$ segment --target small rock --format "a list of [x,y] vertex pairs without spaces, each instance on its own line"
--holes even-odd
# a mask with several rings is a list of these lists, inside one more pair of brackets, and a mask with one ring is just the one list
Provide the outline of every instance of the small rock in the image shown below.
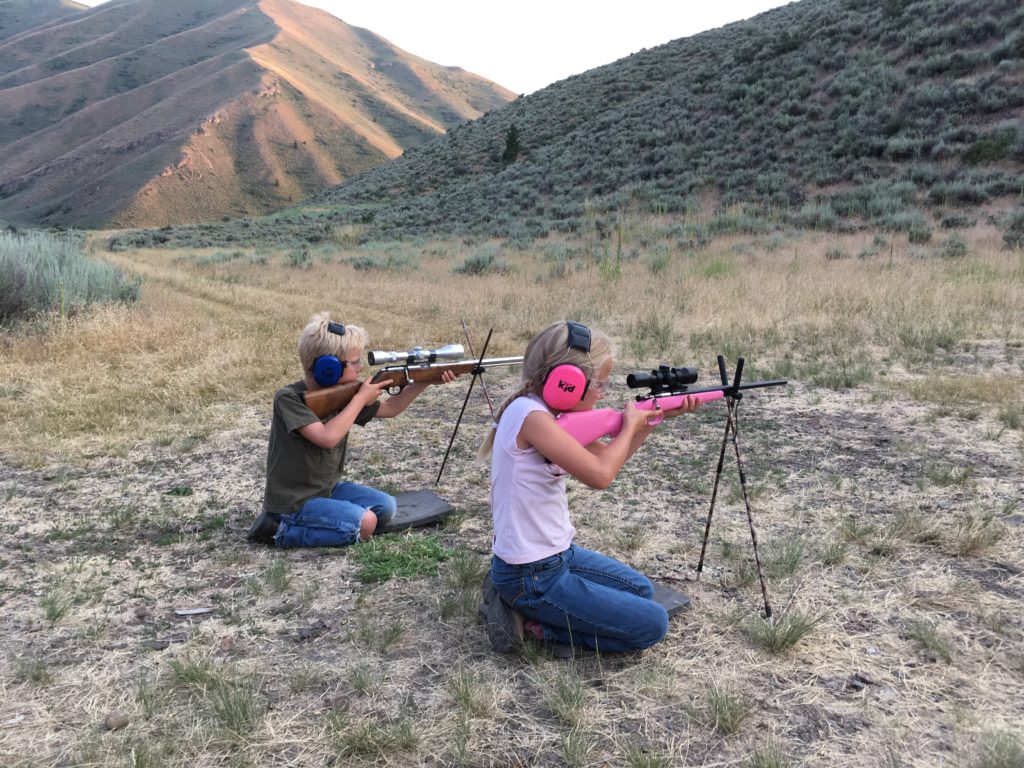
[[128,716],[123,713],[114,711],[108,714],[104,719],[104,727],[108,730],[117,730],[126,727],[130,721]]
[[142,621],[149,617],[150,613],[148,608],[145,606],[137,606],[133,612],[135,616],[138,620]]
[[869,655],[878,655],[880,652],[878,648],[870,646],[865,648],[865,652]]
[[307,640],[321,635],[329,629],[329,625],[322,620],[319,620],[312,625],[305,627],[300,627],[298,630],[298,636],[300,640]]
[[220,638],[218,642],[218,647],[219,651],[224,652],[228,652],[232,650],[234,646],[234,639],[230,636],[225,636]]
[[854,679],[865,685],[877,685],[876,681],[866,673],[859,671],[854,674],[852,679]]

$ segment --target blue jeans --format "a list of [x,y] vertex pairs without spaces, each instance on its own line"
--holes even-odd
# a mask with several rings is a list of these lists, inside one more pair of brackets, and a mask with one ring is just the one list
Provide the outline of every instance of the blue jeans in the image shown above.
[[279,527],[275,537],[275,545],[280,548],[305,547],[346,546],[358,542],[361,523],[367,508],[376,514],[379,528],[389,522],[397,510],[397,504],[395,498],[381,491],[351,482],[342,482],[335,485],[329,497],[315,497],[306,501],[296,514],[281,515]]
[[517,565],[508,564],[496,556],[492,557],[491,577],[500,595],[525,617],[535,619],[542,625],[545,641],[588,647],[602,651],[626,651],[647,648],[662,639],[668,631],[668,616],[666,610],[652,599],[654,587],[646,576],[610,557],[573,545],[563,552],[532,563]]

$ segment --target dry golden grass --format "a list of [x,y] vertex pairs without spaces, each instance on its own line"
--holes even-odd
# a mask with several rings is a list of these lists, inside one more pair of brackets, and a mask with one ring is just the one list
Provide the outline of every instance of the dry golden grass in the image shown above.
[[[0,763],[13,766],[416,765],[984,765],[991,754],[1018,755],[1024,694],[1023,548],[1024,444],[1021,428],[1000,420],[1000,408],[1021,403],[1024,273],[1021,254],[1000,251],[992,232],[969,232],[970,255],[957,261],[916,258],[901,245],[875,259],[826,260],[831,247],[857,254],[871,238],[730,239],[694,257],[678,253],[652,273],[642,245],[635,261],[571,263],[565,277],[551,278],[551,244],[539,243],[533,253],[503,253],[516,272],[468,278],[451,272],[480,247],[450,243],[396,244],[419,260],[407,271],[356,271],[343,260],[363,251],[313,252],[308,269],[286,266],[290,254],[268,253],[267,264],[184,252],[96,253],[145,277],[141,306],[76,317],[39,336],[11,336],[0,346],[0,501],[6,511],[0,559]],[[607,329],[619,347],[616,375],[661,361],[710,368],[716,352],[745,354],[760,376],[783,371],[795,381],[787,390],[750,395],[741,407],[740,435],[775,612],[818,621],[793,645],[772,653],[749,631],[761,605],[734,468],[727,464],[703,579],[693,581],[724,413],[715,403],[655,434],[606,492],[569,485],[579,544],[613,554],[694,597],[693,611],[673,619],[666,641],[641,654],[556,660],[529,646],[521,656],[495,657],[474,614],[490,541],[486,468],[470,460],[490,418],[475,395],[440,491],[457,509],[440,530],[406,534],[411,542],[433,534],[452,554],[435,575],[364,585],[349,550],[281,552],[244,543],[243,535],[261,498],[269,399],[276,386],[296,378],[295,337],[311,313],[325,307],[369,329],[374,349],[459,341],[463,317],[479,339],[494,326],[491,354],[518,354],[533,331],[555,318],[576,317]],[[430,486],[464,390],[456,386],[429,389],[401,419],[371,424],[352,441],[352,477],[395,491]],[[844,364],[873,374],[853,389],[835,390],[809,382]],[[514,372],[491,376],[496,398],[514,388]],[[127,726],[105,731],[103,720],[124,712]],[[212,613],[182,618],[174,610],[210,606]],[[628,395],[620,386],[607,399],[618,404]]]

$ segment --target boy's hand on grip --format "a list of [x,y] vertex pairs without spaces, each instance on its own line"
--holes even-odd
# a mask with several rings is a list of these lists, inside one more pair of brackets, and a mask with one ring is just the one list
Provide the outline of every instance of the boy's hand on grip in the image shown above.
[[375,402],[380,396],[393,382],[389,379],[376,382],[372,381],[373,375],[364,380],[357,394],[362,400],[364,406]]

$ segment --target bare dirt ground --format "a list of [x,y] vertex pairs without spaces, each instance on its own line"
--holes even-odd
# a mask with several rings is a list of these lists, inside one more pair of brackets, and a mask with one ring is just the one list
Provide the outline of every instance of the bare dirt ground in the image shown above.
[[[262,495],[267,413],[257,408],[241,414],[236,430],[130,449],[124,457],[32,469],[0,461],[4,535],[0,561],[0,764],[12,766],[468,765],[472,766],[985,765],[993,753],[1010,755],[1024,727],[1024,546],[1024,438],[986,411],[956,415],[874,385],[835,393],[796,386],[748,396],[741,405],[740,438],[774,614],[818,621],[793,647],[773,654],[757,639],[762,605],[734,461],[727,460],[702,580],[693,580],[725,418],[722,402],[660,428],[606,492],[569,486],[578,543],[616,556],[693,597],[693,610],[673,618],[667,640],[644,653],[556,659],[532,645],[512,657],[493,654],[474,612],[490,543],[487,467],[471,461],[490,418],[475,394],[439,490],[457,510],[444,525],[385,537],[397,552],[431,541],[444,553],[437,573],[364,584],[354,549],[288,552],[246,543],[244,536]],[[349,454],[349,477],[395,492],[432,486],[464,389],[433,387],[399,419],[372,424],[355,435]],[[509,376],[494,385],[498,396],[512,388]]]

